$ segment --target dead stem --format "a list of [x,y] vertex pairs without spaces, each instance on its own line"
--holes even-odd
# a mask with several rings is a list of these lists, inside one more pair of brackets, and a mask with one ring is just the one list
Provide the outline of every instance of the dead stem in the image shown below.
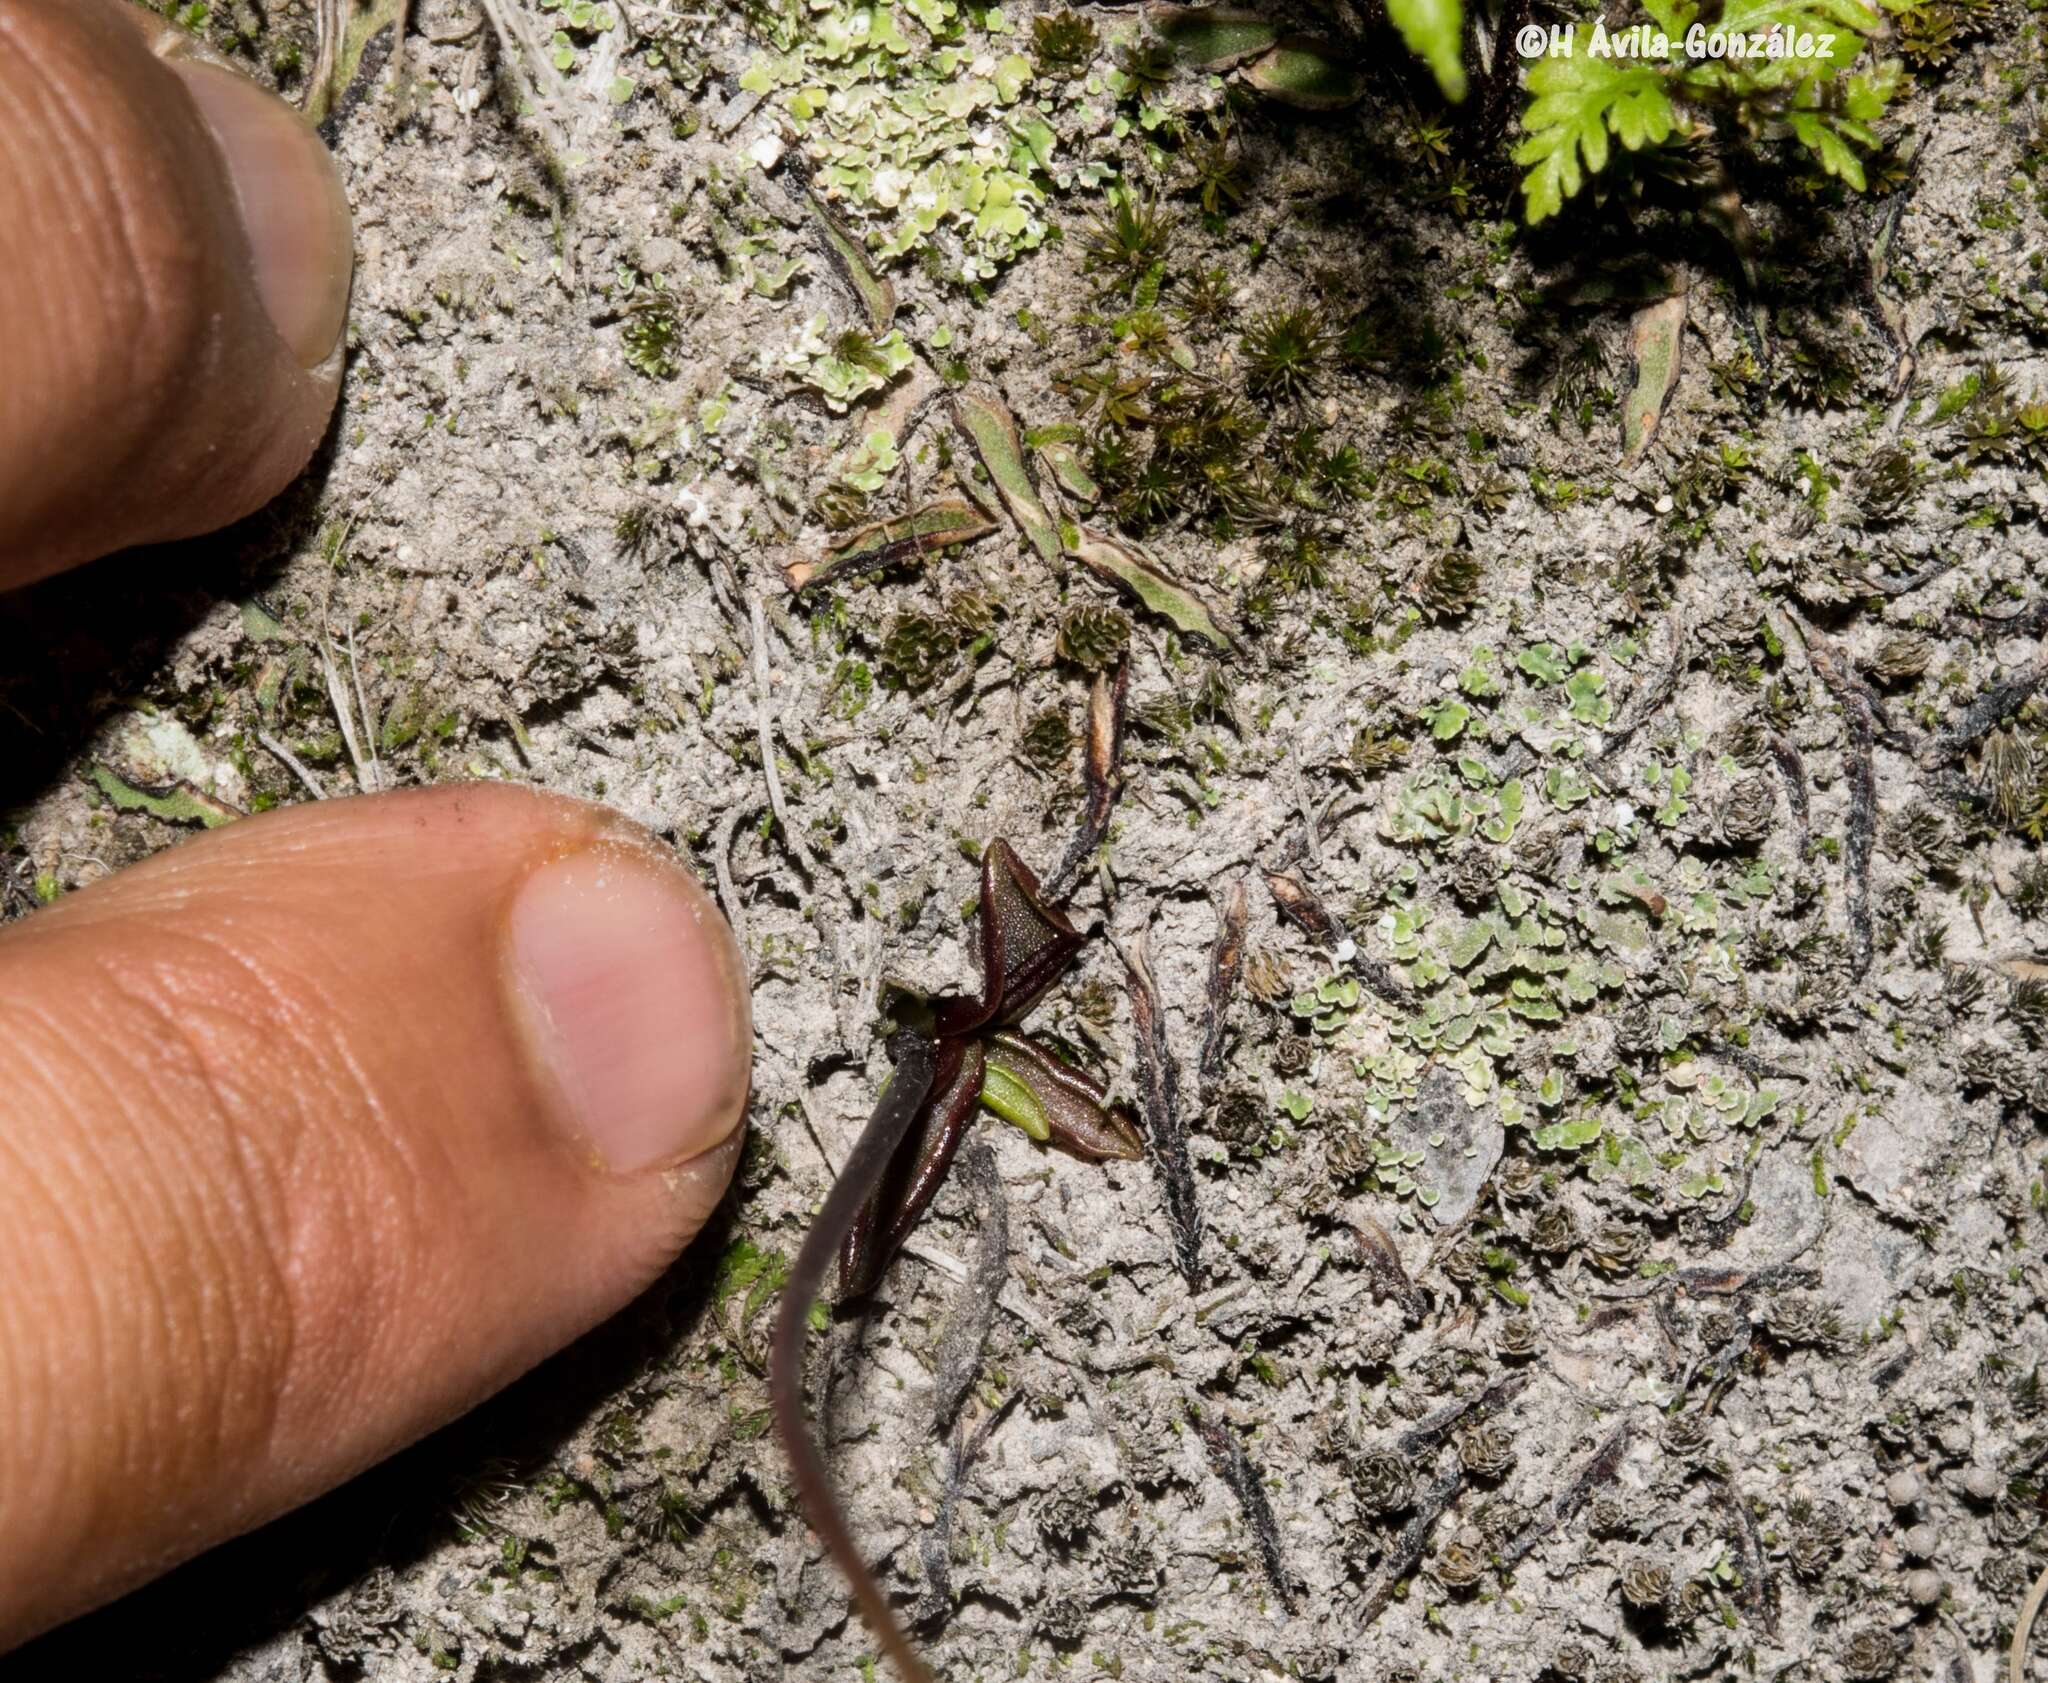
[[1875,837],[1877,809],[1875,783],[1874,750],[1878,732],[1876,717],[1866,688],[1831,642],[1813,627],[1799,627],[1813,668],[1842,708],[1850,738],[1845,756],[1849,796],[1845,866],[1854,976],[1860,978],[1869,970],[1874,950],[1874,932],[1870,902],[1870,867]]
[[1065,854],[1045,886],[1046,899],[1057,904],[1073,890],[1083,865],[1102,843],[1122,787],[1121,764],[1130,664],[1127,660],[1120,664],[1113,678],[1105,672],[1096,676],[1091,694],[1084,752],[1084,773],[1088,795],[1083,819]]
[[1217,936],[1212,950],[1206,988],[1202,1048],[1198,1068],[1205,1100],[1222,1067],[1228,1012],[1242,965],[1248,910],[1248,899],[1245,878],[1241,875],[1232,882],[1219,913]]
[[757,739],[771,808],[778,830],[808,882],[816,880],[816,862],[789,817],[777,766],[770,696],[772,681],[768,654],[763,608],[759,596],[749,599],[748,614],[751,637]]
[[1256,1543],[1263,1571],[1285,1609],[1293,1612],[1296,1589],[1285,1567],[1278,1527],[1260,1475],[1232,1429],[1222,1422],[1205,1420],[1197,1427],[1214,1469],[1235,1496]]
[[1618,1471],[1633,1431],[1633,1423],[1625,1419],[1610,1433],[1567,1484],[1553,1498],[1548,1513],[1530,1525],[1500,1551],[1500,1564],[1504,1571],[1521,1561],[1545,1538],[1573,1516],[1597,1488],[1612,1480]]
[[1191,1291],[1200,1289],[1202,1274],[1200,1251],[1203,1227],[1188,1150],[1186,1126],[1180,1110],[1178,1072],[1166,1039],[1164,1020],[1148,959],[1148,935],[1142,931],[1129,948],[1110,938],[1125,965],[1131,991],[1139,1080],[1146,1120],[1148,1146],[1160,1173],[1178,1266]]

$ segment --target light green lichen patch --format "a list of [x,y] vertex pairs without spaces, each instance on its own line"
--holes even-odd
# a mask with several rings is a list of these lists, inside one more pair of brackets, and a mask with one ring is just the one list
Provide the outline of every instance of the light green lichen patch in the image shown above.
[[[1599,758],[1616,713],[1608,678],[1622,670],[1622,652],[1539,640],[1503,649],[1475,644],[1454,684],[1419,710],[1433,753],[1382,789],[1374,828],[1409,859],[1386,883],[1358,943],[1385,962],[1407,998],[1364,998],[1331,980],[1295,997],[1289,1010],[1324,1054],[1317,1067],[1322,1096],[1344,1103],[1380,1150],[1370,1171],[1380,1192],[1426,1204],[1431,1178],[1395,1125],[1428,1102],[1433,1071],[1456,1076],[1445,1092],[1586,1175],[1685,1203],[1725,1194],[1784,1096],[1710,1055],[1705,1023],[1674,1016],[1657,1024],[1659,1069],[1655,1083],[1613,1080],[1609,1050],[1616,1010],[1639,975],[1671,965],[1709,989],[1739,987],[1738,942],[1777,889],[1775,871],[1759,857],[1670,855],[1660,838],[1687,823],[1699,737],[1681,731],[1671,752],[1648,754],[1624,782]],[[1581,863],[1532,887],[1526,861],[1578,826],[1587,839]],[[1497,756],[1520,753],[1516,776],[1502,776]]]
[[858,331],[834,333],[828,312],[821,311],[803,323],[792,341],[779,353],[770,352],[763,360],[767,371],[783,371],[820,392],[834,413],[842,413],[855,401],[883,389],[914,362],[914,352],[899,329],[877,338]]
[[1085,95],[1076,79],[1040,77],[1021,24],[998,7],[965,6],[949,0],[784,0],[758,26],[764,49],[742,75],[742,87],[766,95],[798,135],[819,195],[882,263],[924,250],[939,251],[957,280],[989,279],[1008,261],[1040,244],[1049,229],[1046,212],[1055,166],[1055,116]]
[[864,493],[874,493],[902,461],[894,434],[883,426],[865,431],[852,447],[839,459],[837,476],[842,483]]

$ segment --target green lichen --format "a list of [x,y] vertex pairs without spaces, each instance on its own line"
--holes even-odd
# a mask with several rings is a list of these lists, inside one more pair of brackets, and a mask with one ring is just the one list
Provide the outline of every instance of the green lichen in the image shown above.
[[[862,0],[819,7],[802,0],[774,0],[756,10],[764,49],[742,75],[742,88],[768,96],[797,135],[820,194],[881,263],[923,252],[943,253],[955,279],[983,281],[1046,238],[1056,145],[1052,116],[1080,97],[1063,57],[1056,74],[1042,76],[1022,37],[1000,10],[942,0]],[[1080,54],[1083,43],[1071,31],[1055,31],[1055,54]]]
[[853,402],[879,391],[910,367],[916,355],[899,329],[876,338],[858,330],[834,332],[828,312],[821,311],[802,324],[792,341],[779,353],[768,353],[764,360],[770,372],[779,369],[819,392],[834,413],[843,413]]

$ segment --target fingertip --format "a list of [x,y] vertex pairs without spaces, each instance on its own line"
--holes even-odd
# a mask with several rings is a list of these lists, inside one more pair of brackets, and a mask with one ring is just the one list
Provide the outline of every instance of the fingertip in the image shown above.
[[51,1404],[0,1435],[0,1552],[16,1543],[25,1569],[0,1573],[0,1647],[330,1486],[456,1415],[613,1313],[659,1277],[713,1214],[743,1153],[751,1036],[744,969],[723,918],[671,849],[604,808],[500,785],[470,785],[314,803],[238,822],[118,874],[0,932],[0,1135],[0,1276],[37,1284],[0,1302],[0,1394]]
[[588,1144],[609,1171],[624,1174],[699,1158],[729,1136],[745,1106],[750,1058],[749,1009],[730,932],[700,885],[650,847],[607,838],[565,858],[544,863],[522,883],[507,917],[508,967],[514,1011],[567,1135]]
[[60,6],[0,5],[0,219],[0,514],[0,590],[130,545],[195,536],[255,511],[297,477],[318,447],[339,396],[351,252],[346,203],[334,165],[295,112],[242,76],[191,54],[179,32],[118,0],[72,0]]
[[316,370],[331,361],[344,326],[353,268],[352,222],[336,161],[299,113],[237,72],[202,61],[174,59],[171,63],[220,147],[249,247],[255,286],[274,327],[306,371]]

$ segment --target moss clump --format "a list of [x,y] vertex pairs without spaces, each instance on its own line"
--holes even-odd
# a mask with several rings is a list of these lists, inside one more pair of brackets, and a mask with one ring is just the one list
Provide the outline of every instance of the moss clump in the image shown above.
[[1022,735],[1021,750],[1028,762],[1049,770],[1063,763],[1072,746],[1073,735],[1065,715],[1060,709],[1052,708],[1040,712],[1027,725]]
[[1131,295],[1163,259],[1173,228],[1173,217],[1155,202],[1127,190],[1116,193],[1109,206],[1092,219],[1083,235],[1083,273],[1100,276],[1103,291]]
[[927,689],[947,671],[958,651],[958,634],[949,621],[918,612],[906,612],[892,620],[885,635],[879,659],[882,668],[891,683],[912,694]]
[[1423,570],[1418,582],[1418,592],[1430,613],[1439,620],[1456,618],[1470,609],[1479,598],[1483,569],[1475,556],[1454,550],[1435,558]]
[[1045,74],[1062,78],[1077,75],[1094,59],[1099,43],[1099,34],[1092,22],[1069,8],[1056,13],[1040,15],[1032,20],[1033,48],[1039,68]]
[[1412,745],[1411,741],[1394,730],[1373,723],[1360,728],[1355,734],[1350,749],[1349,757],[1354,768],[1364,773],[1379,773],[1400,765],[1407,757]]
[[678,371],[677,350],[681,324],[672,299],[657,281],[637,294],[630,304],[622,333],[626,360],[632,368],[652,378],[670,378]]
[[957,591],[946,600],[946,614],[967,638],[979,637],[994,631],[999,609],[997,601],[985,591],[970,588]]
[[1904,684],[1920,678],[1927,671],[1932,655],[1931,645],[1924,639],[1907,633],[1888,638],[1878,649],[1871,663],[1870,670],[1879,681],[1888,684]]
[[1282,402],[1299,402],[1310,395],[1328,352],[1328,342],[1315,315],[1305,307],[1270,311],[1254,320],[1241,340],[1240,348],[1246,363],[1246,388],[1256,396]]
[[1060,657],[1088,671],[1097,671],[1114,664],[1122,655],[1129,641],[1131,626],[1129,619],[1117,609],[1094,605],[1082,605],[1070,610],[1062,621],[1057,641],[1057,651]]

